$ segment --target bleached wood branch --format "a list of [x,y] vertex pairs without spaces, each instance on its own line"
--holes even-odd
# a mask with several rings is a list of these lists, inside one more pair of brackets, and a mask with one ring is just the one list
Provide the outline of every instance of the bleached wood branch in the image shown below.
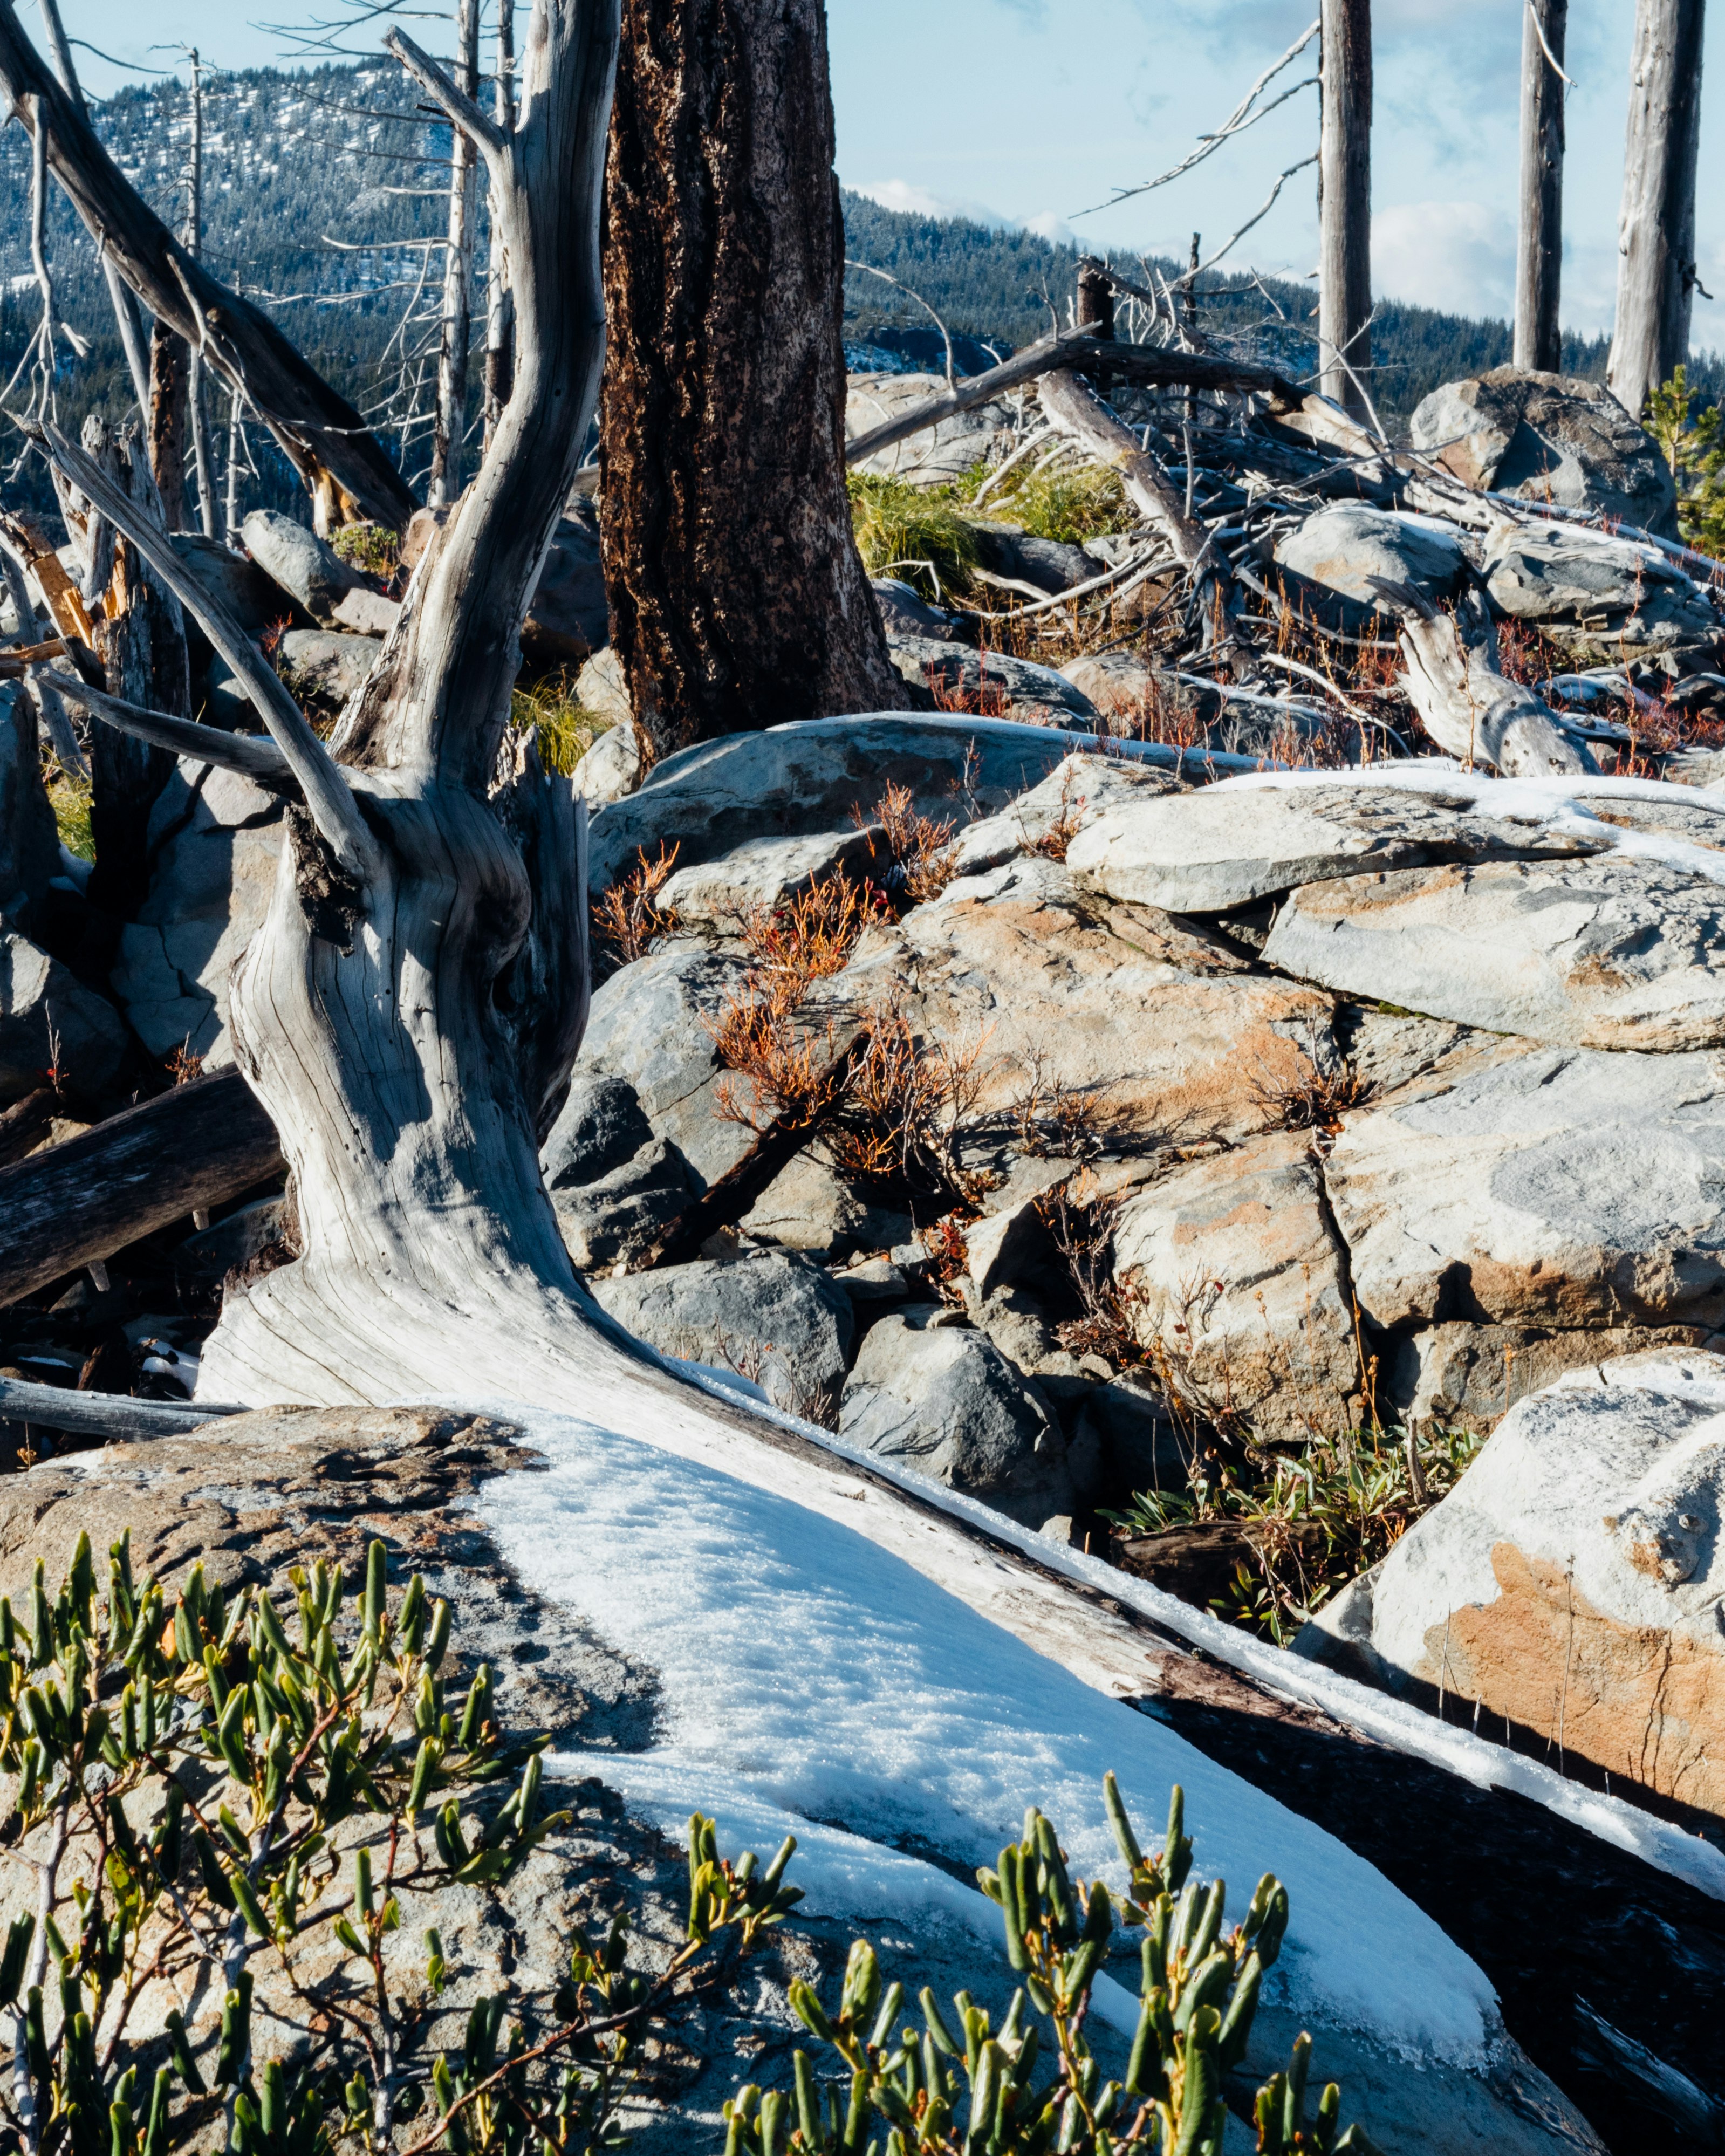
[[91,777],[89,766],[58,692],[59,683],[54,676],[33,665],[25,669],[26,688],[36,708],[59,765],[69,776],[86,781]]
[[1582,773],[1595,767],[1563,732],[1553,712],[1533,690],[1508,680],[1500,671],[1495,631],[1479,593],[1471,591],[1452,616],[1440,612],[1409,587],[1373,578],[1381,596],[1404,608],[1401,648],[1405,670],[1402,681],[1426,732],[1440,747],[1468,764],[1488,762],[1507,777]]
[[873,265],[845,257],[844,268],[870,275],[903,292],[924,309],[942,334],[945,348],[945,377],[949,392],[955,387],[954,363],[951,336],[942,319],[922,295],[901,280]]
[[43,709],[62,696],[121,732],[172,752],[240,773],[265,783],[282,785],[291,780],[290,765],[284,752],[274,741],[236,734],[194,721],[145,708],[70,678],[33,675],[30,685]]
[[203,629],[211,644],[244,687],[299,784],[316,829],[347,874],[369,885],[382,868],[382,855],[339,767],[275,674],[228,610],[184,568],[162,528],[154,525],[55,427],[41,429],[54,462],[131,542]]
[[511,141],[501,127],[406,33],[395,28],[385,40],[387,49],[443,110],[448,118],[480,147],[490,165],[511,164]]

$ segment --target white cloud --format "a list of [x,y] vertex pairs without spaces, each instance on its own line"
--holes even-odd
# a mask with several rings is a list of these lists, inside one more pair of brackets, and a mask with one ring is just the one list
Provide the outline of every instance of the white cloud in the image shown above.
[[938,195],[930,189],[896,178],[880,182],[846,182],[853,191],[892,211],[942,219],[963,218],[994,228],[1015,228],[1019,221],[1004,216],[985,204],[970,198]]
[[1517,235],[1512,218],[1504,209],[1471,202],[1424,201],[1380,209],[1373,218],[1373,287],[1384,296],[1472,316],[1508,316],[1513,305]]
[[1023,228],[1055,245],[1070,245],[1077,244],[1079,235],[1064,217],[1052,211],[1043,211],[1024,221]]

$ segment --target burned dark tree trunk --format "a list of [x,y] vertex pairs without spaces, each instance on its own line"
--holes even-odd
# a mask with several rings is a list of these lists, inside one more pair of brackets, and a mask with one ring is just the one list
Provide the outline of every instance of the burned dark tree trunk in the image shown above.
[[158,318],[151,329],[148,417],[150,462],[161,498],[167,529],[176,531],[186,528],[185,459],[188,399],[189,351],[182,339]]
[[845,478],[842,225],[836,181],[824,6],[817,0],[695,0],[674,10],[627,0],[608,165],[605,270],[608,342],[601,434],[603,546],[613,630],[646,751],[656,757],[691,742],[791,720],[904,706],[907,696],[890,662],[878,608],[855,549]]
[[1322,29],[1320,182],[1320,376],[1323,392],[1358,418],[1366,416],[1367,400],[1362,386],[1371,365],[1370,148],[1373,100],[1371,0],[1322,0]]
[[1517,275],[1513,362],[1523,369],[1557,372],[1561,368],[1560,304],[1563,182],[1565,141],[1563,67],[1568,0],[1527,0],[1523,33]]
[[1609,388],[1630,413],[1639,417],[1646,399],[1686,358],[1696,274],[1695,222],[1705,0],[1638,0],[1619,239],[1620,259],[1615,322],[1607,375]]

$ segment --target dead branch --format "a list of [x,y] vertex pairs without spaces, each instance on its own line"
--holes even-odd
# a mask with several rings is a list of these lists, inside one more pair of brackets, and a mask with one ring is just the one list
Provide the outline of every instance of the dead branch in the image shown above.
[[1507,776],[1582,774],[1594,767],[1560,728],[1553,711],[1532,690],[1509,680],[1500,671],[1495,633],[1488,611],[1478,592],[1470,592],[1453,615],[1443,613],[1407,588],[1374,579],[1381,593],[1406,608],[1401,634],[1404,689],[1429,735],[1446,752],[1469,765],[1488,761]]
[[266,785],[288,786],[292,775],[287,757],[274,741],[238,734],[167,713],[151,711],[66,677],[35,674],[29,682],[59,754],[59,737],[49,715],[62,696],[121,732],[179,756],[193,757],[210,765],[237,771]]

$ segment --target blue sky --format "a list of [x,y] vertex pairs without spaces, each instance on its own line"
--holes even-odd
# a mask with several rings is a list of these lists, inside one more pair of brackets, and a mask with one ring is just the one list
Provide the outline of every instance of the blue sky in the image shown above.
[[[1254,78],[1316,14],[1316,0],[828,0],[841,178],[891,205],[980,216],[1120,248],[1183,252],[1195,228],[1214,245],[1261,204],[1276,174],[1315,147],[1316,92],[1309,90],[1172,186],[1095,216],[1077,213],[1173,163],[1224,117]],[[1512,300],[1521,8],[1517,0],[1376,0],[1378,73],[1374,136],[1374,283],[1380,294],[1476,313],[1507,313]],[[1632,0],[1570,0],[1565,321],[1585,331],[1609,327]],[[70,31],[126,59],[164,64],[152,41],[195,41],[215,64],[252,65],[281,57],[281,38],[205,0],[62,0]],[[1709,31],[1698,248],[1704,282],[1722,303],[1697,300],[1695,342],[1725,346],[1725,10],[1715,8]],[[1313,175],[1299,172],[1235,257],[1262,270],[1305,276],[1316,256]],[[123,78],[85,55],[91,88],[103,91]],[[301,0],[308,13],[337,14],[340,0]],[[414,33],[435,47],[435,23],[419,22]]]

